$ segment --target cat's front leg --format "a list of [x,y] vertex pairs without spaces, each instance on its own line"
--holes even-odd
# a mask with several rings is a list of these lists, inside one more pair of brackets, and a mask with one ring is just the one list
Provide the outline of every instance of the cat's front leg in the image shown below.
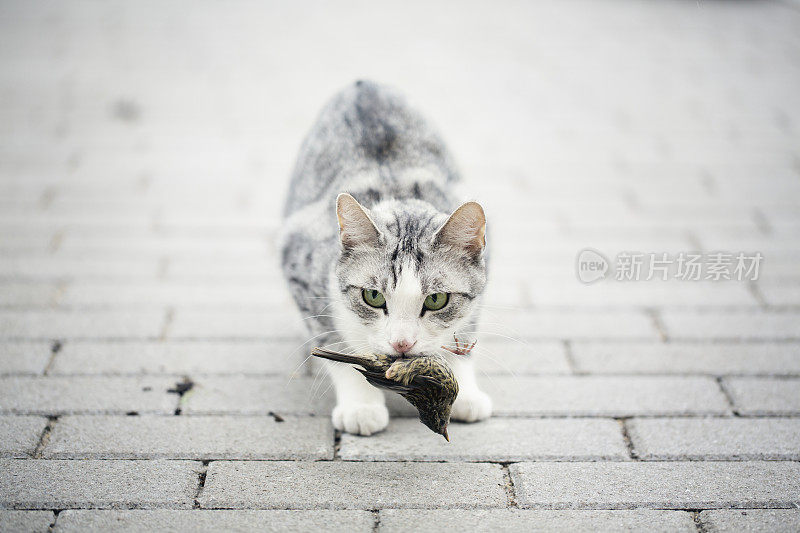
[[332,423],[335,428],[348,433],[360,435],[370,435],[386,428],[389,420],[389,414],[385,404],[385,398],[382,392],[368,383],[360,373],[348,365],[340,363],[326,361],[327,371],[333,382],[336,392],[337,404],[332,412]]
[[465,422],[476,422],[490,417],[492,413],[492,400],[487,394],[479,389],[475,374],[474,355],[467,356],[448,356],[451,367],[459,385],[459,393],[452,407],[451,416],[453,420]]

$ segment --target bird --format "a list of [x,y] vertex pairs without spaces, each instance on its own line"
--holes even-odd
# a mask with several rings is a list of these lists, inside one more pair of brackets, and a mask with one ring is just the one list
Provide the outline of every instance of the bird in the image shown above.
[[397,392],[416,408],[421,422],[434,432],[440,434],[449,442],[448,427],[452,405],[458,394],[458,384],[454,374],[441,358],[433,355],[420,355],[408,358],[398,358],[383,354],[346,354],[321,348],[315,348],[310,355],[362,367],[356,369],[364,375],[368,382],[377,387]]

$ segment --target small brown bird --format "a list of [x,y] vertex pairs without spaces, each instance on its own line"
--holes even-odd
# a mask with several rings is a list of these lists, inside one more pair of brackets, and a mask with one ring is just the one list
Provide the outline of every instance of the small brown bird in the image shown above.
[[426,355],[409,358],[395,358],[382,354],[357,354],[351,355],[320,348],[316,348],[310,353],[314,356],[360,366],[359,370],[372,385],[399,393],[418,410],[420,421],[436,433],[440,434],[449,442],[447,427],[449,422],[452,405],[458,394],[458,383],[452,371],[440,357]]

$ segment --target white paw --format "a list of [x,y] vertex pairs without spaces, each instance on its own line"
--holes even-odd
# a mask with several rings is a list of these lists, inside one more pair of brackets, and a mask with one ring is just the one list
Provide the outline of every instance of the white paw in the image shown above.
[[380,403],[353,403],[338,404],[333,410],[332,415],[332,420],[333,426],[337,429],[348,433],[367,436],[380,431],[387,427],[389,419],[389,414],[385,405]]
[[458,395],[452,407],[451,416],[453,420],[464,422],[473,422],[485,419],[490,417],[492,412],[492,399],[485,393],[476,388],[467,390],[461,390]]

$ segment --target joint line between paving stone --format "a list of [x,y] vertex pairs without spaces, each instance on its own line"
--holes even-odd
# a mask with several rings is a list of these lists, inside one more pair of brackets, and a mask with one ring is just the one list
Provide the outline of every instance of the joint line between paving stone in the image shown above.
[[60,513],[64,510],[62,509],[51,509],[54,514],[52,522],[50,523],[48,531],[53,531],[55,527],[58,520]]
[[516,497],[516,493],[513,479],[510,473],[510,465],[514,463],[500,463],[503,475],[504,487],[503,487],[507,497],[508,508],[518,508],[518,503]]
[[169,306],[166,310],[164,317],[163,323],[157,340],[165,340],[171,325],[174,319],[175,311],[175,307]]
[[630,459],[635,461],[639,461],[640,459],[637,452],[634,447],[627,423],[630,418],[626,417],[624,418],[617,418],[615,419],[619,424],[624,442]]
[[57,416],[50,416],[46,425],[42,432],[32,455],[33,458],[37,459],[42,458],[44,448],[46,447],[49,442],[52,431],[58,421],[59,417]]
[[659,313],[656,309],[650,308],[645,308],[645,313],[650,319],[651,323],[655,329],[659,336],[662,342],[669,342],[669,338],[667,334],[666,329],[662,321]]
[[193,501],[193,509],[200,509],[200,504],[199,500],[201,496],[204,489],[209,466],[211,461],[209,460],[202,461],[202,466],[198,474],[198,487],[195,494]]
[[342,460],[340,456],[341,443],[342,431],[334,429],[334,437],[333,456],[332,461],[340,461]]
[[736,418],[741,416],[740,412],[736,409],[735,405],[734,400],[730,392],[725,385],[722,377],[718,375],[715,379],[722,393],[726,400],[731,411]]
[[753,281],[749,281],[746,286],[748,291],[762,309],[767,310],[771,308],[771,307],[766,301],[758,288],[757,284]]
[[48,375],[55,361],[56,356],[61,350],[63,346],[63,341],[56,339],[52,341],[51,347],[51,351],[50,356],[46,365],[43,371],[43,375]]
[[694,523],[696,530],[700,533],[705,533],[706,529],[701,519],[700,514],[704,509],[687,509]]
[[380,516],[380,510],[378,509],[373,509],[369,511],[372,513],[373,517],[373,521],[372,532],[375,533],[379,530],[380,526],[381,519]]
[[582,372],[579,368],[572,349],[572,344],[570,340],[564,339],[562,343],[567,364],[567,365],[573,375],[586,375],[586,372]]

